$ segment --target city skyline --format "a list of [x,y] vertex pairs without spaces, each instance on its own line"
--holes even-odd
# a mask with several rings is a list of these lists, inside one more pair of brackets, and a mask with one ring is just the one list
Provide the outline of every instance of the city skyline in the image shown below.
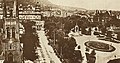
[[119,5],[120,0],[48,0],[54,4],[65,6],[69,6],[74,7],[84,8],[90,10],[120,10],[120,3]]

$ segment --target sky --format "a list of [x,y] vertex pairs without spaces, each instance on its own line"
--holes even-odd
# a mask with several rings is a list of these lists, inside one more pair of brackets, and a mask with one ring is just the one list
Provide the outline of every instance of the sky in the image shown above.
[[98,9],[105,10],[120,10],[120,0],[48,0],[54,4],[66,6],[70,6],[75,7],[83,8],[91,10],[100,10]]

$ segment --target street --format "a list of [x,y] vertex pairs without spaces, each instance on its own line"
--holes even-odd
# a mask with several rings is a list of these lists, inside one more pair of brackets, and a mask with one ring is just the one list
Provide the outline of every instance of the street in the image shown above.
[[[38,50],[38,54],[40,57],[39,56],[39,61],[41,59],[45,59],[40,62],[41,63],[43,62],[48,63],[61,63],[60,59],[58,58],[53,49],[49,44],[48,46],[48,41],[46,36],[45,35],[44,31],[37,31],[39,39],[40,45],[41,45],[41,49]],[[43,56],[42,58],[41,56],[42,54]]]

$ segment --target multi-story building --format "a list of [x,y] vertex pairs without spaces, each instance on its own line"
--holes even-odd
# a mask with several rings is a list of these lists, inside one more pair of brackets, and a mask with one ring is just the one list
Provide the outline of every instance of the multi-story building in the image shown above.
[[[18,10],[17,5],[17,0],[4,0],[3,16],[3,22],[4,20],[3,27],[3,40],[2,38],[3,42],[2,40],[3,51],[4,63],[22,63],[22,51],[21,44],[19,38],[19,27],[18,12],[17,14]],[[11,4],[14,5],[12,7],[7,4]],[[7,11],[10,11],[10,13],[7,13]],[[8,6],[10,10],[7,9]],[[13,2],[15,4],[12,4]],[[7,16],[8,15],[10,16]]]
[[40,10],[39,12],[38,7],[35,8],[31,5],[26,6],[22,6],[22,4],[20,4],[19,9],[19,20],[41,20],[41,15],[42,17]]
[[101,11],[97,10],[96,9],[95,15],[93,17],[93,21],[103,25],[103,27],[106,23],[110,22],[113,16],[111,12],[112,11],[99,10]]

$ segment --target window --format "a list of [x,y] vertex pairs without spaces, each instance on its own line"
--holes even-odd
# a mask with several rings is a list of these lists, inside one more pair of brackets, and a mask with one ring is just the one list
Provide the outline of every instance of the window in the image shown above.
[[12,49],[12,44],[10,44],[10,49]]
[[7,29],[7,38],[10,38],[10,31],[9,27],[5,28]]
[[12,31],[12,38],[15,38],[15,28],[13,26]]

